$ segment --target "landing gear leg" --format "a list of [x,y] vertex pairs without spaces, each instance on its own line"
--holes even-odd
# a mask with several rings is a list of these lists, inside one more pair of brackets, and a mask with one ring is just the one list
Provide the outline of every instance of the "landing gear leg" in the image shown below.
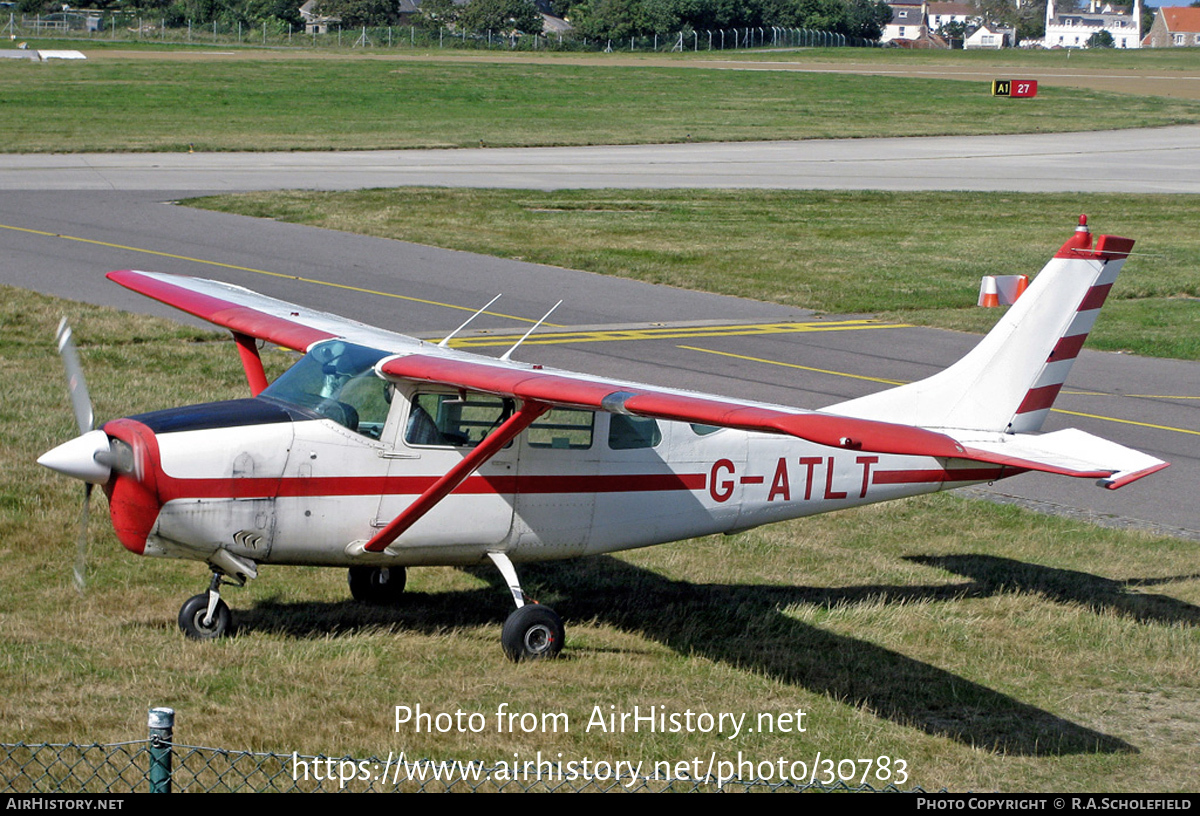
[[222,574],[214,569],[208,592],[194,596],[186,601],[181,608],[178,619],[178,624],[185,635],[189,638],[197,640],[206,640],[218,638],[232,633],[232,617],[228,606],[219,596]]
[[506,555],[502,553],[488,553],[490,558],[500,571],[509,587],[517,608],[506,620],[502,630],[501,645],[506,655],[515,662],[536,659],[549,659],[557,656],[563,647],[565,636],[564,626],[560,617],[551,609],[530,601],[521,589],[514,567]]

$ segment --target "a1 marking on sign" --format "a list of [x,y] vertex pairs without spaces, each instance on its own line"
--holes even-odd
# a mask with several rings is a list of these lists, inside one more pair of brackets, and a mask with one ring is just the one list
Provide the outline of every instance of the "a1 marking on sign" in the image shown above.
[[1037,80],[994,80],[992,84],[992,96],[1004,96],[1016,98],[1029,98],[1037,95]]

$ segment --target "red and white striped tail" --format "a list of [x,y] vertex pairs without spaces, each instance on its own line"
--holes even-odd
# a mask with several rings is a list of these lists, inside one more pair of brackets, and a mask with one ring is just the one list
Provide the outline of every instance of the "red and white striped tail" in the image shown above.
[[923,427],[1017,433],[1038,432],[1088,334],[1107,295],[1135,241],[1105,234],[1094,241],[1083,215],[1078,228],[995,327],[971,352],[951,367],[927,379],[829,407],[825,411],[852,417],[906,422]]

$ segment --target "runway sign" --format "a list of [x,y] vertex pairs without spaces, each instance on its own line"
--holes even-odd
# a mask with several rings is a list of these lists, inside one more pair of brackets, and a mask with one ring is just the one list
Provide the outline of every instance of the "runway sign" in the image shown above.
[[992,87],[992,95],[1019,98],[1029,98],[1037,95],[1037,80],[993,80]]

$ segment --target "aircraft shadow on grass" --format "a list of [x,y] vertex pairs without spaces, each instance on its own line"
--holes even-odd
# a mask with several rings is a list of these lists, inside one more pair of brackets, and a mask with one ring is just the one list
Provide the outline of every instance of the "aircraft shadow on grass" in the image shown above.
[[[793,619],[781,611],[794,604],[834,605],[870,601],[889,603],[943,601],[1015,591],[1035,591],[1061,602],[1084,603],[1096,611],[1113,610],[1145,622],[1200,623],[1200,609],[1171,599],[1127,593],[1126,587],[1146,584],[1138,581],[1123,582],[988,556],[913,556],[910,560],[973,577],[969,584],[900,586],[879,585],[835,588],[692,583],[673,580],[609,556],[523,566],[524,586],[531,596],[554,602],[569,620],[591,620],[639,633],[682,654],[695,655],[756,672],[866,710],[882,718],[975,747],[1007,754],[1041,756],[1086,753],[1128,753],[1138,749],[1120,738],[1087,728],[947,671],[863,640],[839,635]],[[280,631],[296,637],[328,636],[331,631],[352,632],[370,628],[442,633],[457,627],[494,624],[506,614],[499,578],[485,568],[474,572],[494,588],[434,594],[412,593],[397,607],[368,607],[350,602],[284,604],[268,600],[237,616],[243,630]]]
[[1145,623],[1200,625],[1200,607],[1164,595],[1135,593],[1129,590],[1200,578],[1200,574],[1195,574],[1157,578],[1109,579],[1090,573],[1054,568],[988,555],[951,555],[947,556],[911,556],[907,560],[924,565],[938,568],[972,579],[974,583],[963,585],[963,594],[972,597],[984,597],[1005,592],[1037,593],[1057,603],[1079,604],[1096,613],[1113,613]]

